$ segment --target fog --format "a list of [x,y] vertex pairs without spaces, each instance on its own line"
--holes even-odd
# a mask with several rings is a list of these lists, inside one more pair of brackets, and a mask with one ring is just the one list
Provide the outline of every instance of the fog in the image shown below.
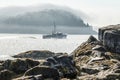
[[[120,20],[120,9],[119,11],[120,7],[120,0],[91,0],[93,1],[89,0],[56,0],[58,1],[54,0],[0,0],[0,8],[4,10],[3,11],[7,9],[12,6],[13,8],[13,6],[24,7],[24,8],[23,12],[24,10],[28,11],[27,10],[25,7],[30,7],[32,11],[33,10],[36,8],[33,9],[32,7],[36,7],[40,5],[47,4],[51,4],[55,5],[64,6],[71,8],[77,11],[78,11],[78,15],[80,15],[81,17],[81,12],[85,15],[84,17],[82,16],[82,17],[84,21],[89,23],[94,26],[99,27],[100,27],[112,24],[119,24]],[[15,12],[19,12],[19,10],[18,10]],[[10,12],[8,15],[11,14]],[[7,7],[6,9],[4,8]],[[5,13],[7,13],[6,11]],[[9,9],[10,11],[10,8]]]

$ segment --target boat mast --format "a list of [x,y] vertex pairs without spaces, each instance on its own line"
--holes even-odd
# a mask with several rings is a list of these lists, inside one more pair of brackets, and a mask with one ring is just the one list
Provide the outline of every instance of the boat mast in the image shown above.
[[54,20],[53,25],[54,27],[53,32],[54,33],[56,33],[56,25]]

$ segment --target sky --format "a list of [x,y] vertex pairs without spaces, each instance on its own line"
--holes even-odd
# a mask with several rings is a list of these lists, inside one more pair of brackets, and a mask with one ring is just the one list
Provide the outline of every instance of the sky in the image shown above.
[[86,14],[90,17],[90,19],[86,19],[86,22],[89,22],[89,24],[100,27],[103,26],[109,25],[112,24],[119,24],[120,20],[120,9],[119,11],[120,7],[120,0],[0,0],[0,7],[18,6],[31,6],[43,4],[50,4],[48,3],[62,6],[66,6],[72,8],[76,10],[81,11]]

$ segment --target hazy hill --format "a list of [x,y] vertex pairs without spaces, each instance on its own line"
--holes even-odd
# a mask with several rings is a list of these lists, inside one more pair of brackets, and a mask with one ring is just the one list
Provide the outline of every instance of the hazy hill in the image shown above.
[[57,30],[61,32],[72,34],[86,34],[95,33],[97,32],[93,31],[91,26],[88,25],[90,24],[85,23],[84,18],[88,17],[83,13],[77,11],[67,7],[52,5],[48,5],[48,4],[46,5],[37,6],[19,7],[8,7],[0,9],[0,33],[31,33],[29,34],[38,33],[42,33],[40,34],[47,33],[51,33],[53,29],[53,24],[54,20],[57,26]]
[[83,22],[83,20],[70,12],[64,10],[60,10],[50,9],[49,10],[45,10],[36,12],[27,13],[23,15],[21,15],[14,17],[9,18],[4,21],[5,23],[10,24],[26,25],[30,25],[41,26],[49,26],[53,25],[53,21],[55,21],[57,25],[62,26],[79,26],[84,27],[88,26]]
[[71,9],[66,7],[57,6],[53,5],[42,5],[42,6],[26,7],[12,7],[0,9],[0,15],[1,19],[0,17],[1,22],[5,23],[6,24],[10,24],[25,25],[43,26],[49,26],[53,24],[53,21],[55,21],[57,25],[64,26],[78,26],[85,27],[87,26],[82,19],[81,17],[83,17],[84,17],[83,13],[81,12],[78,14],[82,16],[80,17],[79,15],[78,17],[77,12],[77,11]]

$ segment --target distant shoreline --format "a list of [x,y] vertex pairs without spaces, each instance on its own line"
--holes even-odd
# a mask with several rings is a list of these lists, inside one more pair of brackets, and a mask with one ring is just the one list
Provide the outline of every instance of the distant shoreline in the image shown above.
[[[48,34],[52,33],[53,27],[54,26],[43,26],[45,27],[37,26],[38,27],[32,26],[26,26],[12,25],[8,25],[0,24],[0,33],[4,33],[17,34]],[[57,32],[62,32],[68,34],[79,34],[80,36],[80,34],[84,35],[86,34],[90,34],[93,35],[98,33],[94,30],[93,29],[92,27],[81,27],[77,26],[79,27],[73,26],[75,27],[62,26],[58,26],[57,28]]]

